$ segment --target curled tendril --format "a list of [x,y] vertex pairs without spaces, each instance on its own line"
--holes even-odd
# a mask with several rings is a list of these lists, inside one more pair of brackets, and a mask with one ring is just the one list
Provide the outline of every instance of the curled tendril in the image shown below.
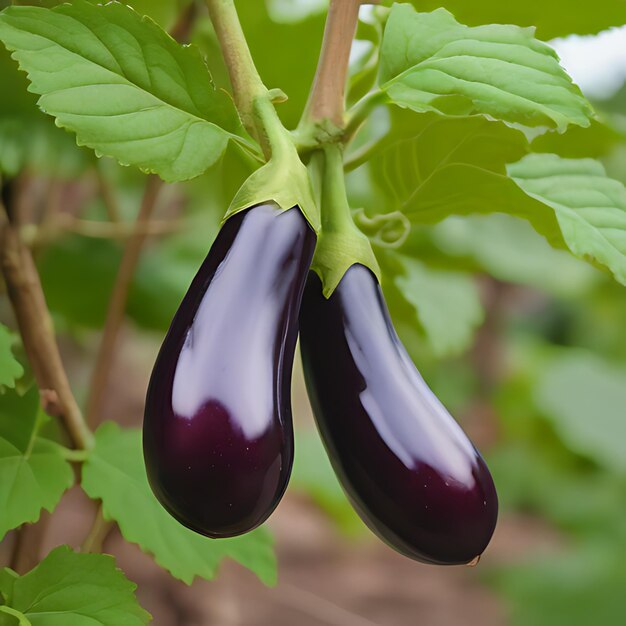
[[356,209],[353,213],[354,220],[357,225],[368,237],[373,244],[388,249],[398,249],[406,242],[411,230],[411,224],[408,218],[400,210],[385,214],[379,214],[373,217],[368,217],[365,213],[363,209]]

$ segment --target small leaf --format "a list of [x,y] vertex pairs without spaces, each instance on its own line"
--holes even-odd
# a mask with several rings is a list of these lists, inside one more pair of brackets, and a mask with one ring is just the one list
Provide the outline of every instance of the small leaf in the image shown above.
[[536,405],[552,424],[567,447],[577,453],[592,459],[599,465],[620,473],[626,474],[626,457],[623,443],[626,438],[626,420],[624,414],[626,403],[626,369],[614,366],[594,356],[582,353],[566,354],[551,363],[536,385],[534,395]]
[[10,607],[23,614],[32,626],[83,626],[94,625],[139,626],[149,623],[151,616],[139,606],[135,596],[136,585],[127,579],[115,565],[113,557],[100,554],[76,554],[68,546],[61,546],[52,551],[41,563],[28,573],[14,580]]
[[173,576],[190,584],[196,576],[212,580],[216,575],[218,566],[222,559],[229,557],[255,572],[264,583],[272,586],[276,580],[276,562],[271,537],[265,528],[261,528],[236,538],[215,540],[204,537],[182,526],[162,508],[149,487],[143,461],[140,432],[136,430],[121,430],[118,425],[109,422],[101,426],[96,433],[96,445],[83,469],[82,485],[87,494],[93,498],[101,499],[105,518],[116,520],[125,539],[139,545],[144,551],[152,554],[158,564],[168,570]]
[[469,274],[431,269],[418,261],[407,257],[396,255],[403,265],[404,273],[395,278],[395,282],[406,300],[414,307],[421,326],[436,356],[440,357],[462,353],[472,344],[474,332],[484,319],[484,312],[476,285]]
[[233,103],[225,93],[214,89],[206,66],[196,48],[179,45],[149,18],[142,18],[128,6],[115,2],[98,7],[83,0],[76,0],[70,4],[62,4],[52,9],[28,6],[15,6],[5,9],[0,16],[0,37],[31,81],[30,89],[41,96],[37,102],[43,111],[55,117],[57,124],[76,133],[78,144],[93,148],[98,155],[112,156],[125,165],[134,165],[146,172],[156,172],[166,181],[184,180],[199,175],[219,159],[230,139],[242,131]]
[[0,393],[3,386],[14,388],[16,380],[20,378],[23,374],[23,368],[15,358],[12,352],[11,347],[14,337],[7,327],[0,323]]
[[508,167],[509,174],[525,193],[553,209],[565,244],[574,255],[608,268],[619,282],[626,285],[626,189],[622,183],[607,177],[603,165],[592,159],[568,160],[549,154],[531,154]]
[[0,539],[10,530],[24,524],[38,521],[42,509],[53,511],[62,495],[73,483],[74,477],[72,469],[61,453],[61,448],[55,443],[37,436],[42,421],[37,418],[39,406],[37,388],[33,388],[26,396],[20,398],[15,392],[10,392],[0,397]]
[[392,102],[419,112],[436,111],[449,115],[464,115],[479,113],[506,121],[532,126],[546,126],[563,130],[570,123],[587,127],[593,112],[590,105],[559,64],[557,55],[549,46],[533,37],[533,30],[503,25],[469,27],[458,23],[448,11],[442,8],[429,13],[418,13],[410,4],[395,4],[392,8],[385,29],[381,51],[380,84]]

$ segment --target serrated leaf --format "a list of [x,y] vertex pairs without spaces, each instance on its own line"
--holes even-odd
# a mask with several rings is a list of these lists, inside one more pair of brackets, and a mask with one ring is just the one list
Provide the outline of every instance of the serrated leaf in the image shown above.
[[549,154],[531,154],[508,167],[508,173],[525,193],[553,209],[565,244],[573,254],[608,268],[620,283],[626,284],[626,189],[623,184],[608,177],[601,163],[591,159],[568,160]]
[[593,113],[590,105],[559,64],[557,55],[549,46],[533,38],[533,30],[501,25],[470,27],[458,23],[448,11],[441,9],[428,13],[418,13],[410,4],[395,4],[391,10],[383,35],[379,81],[382,89],[394,103],[418,111],[436,111],[449,115],[485,114],[494,118],[530,126],[546,126],[562,130],[569,124],[587,126]]
[[575,352],[555,359],[539,379],[534,390],[535,404],[552,424],[567,447],[577,453],[592,459],[599,465],[620,473],[626,473],[626,460],[623,443],[626,438],[626,421],[624,411],[626,404],[626,369],[612,365],[593,355]]
[[[626,23],[626,0],[597,0],[591,5],[580,0],[576,2],[569,0],[526,0],[522,2],[503,2],[499,0],[476,0],[472,3],[465,0],[412,0],[415,7],[421,10],[433,10],[443,6],[452,12],[459,20],[470,25],[479,25],[492,23],[505,24],[517,24],[523,26],[535,26],[539,37],[544,40],[571,34],[593,34],[606,29]],[[385,0],[384,4],[392,4],[393,0]]]
[[401,211],[414,223],[435,223],[451,215],[466,215],[474,213],[505,213],[524,218],[555,247],[568,249],[578,257],[608,268],[619,282],[626,284],[626,191],[623,184],[606,176],[605,170],[599,162],[589,159],[569,160],[550,154],[530,154],[507,166],[508,159],[527,150],[526,141],[522,134],[501,123],[487,121],[478,117],[448,118],[431,114],[416,116],[413,122],[396,115],[389,137],[382,141],[368,163],[374,189],[367,211]]
[[414,307],[416,314],[435,355],[440,357],[462,353],[472,344],[475,331],[484,319],[484,313],[477,287],[471,276],[467,274],[432,269],[417,260],[398,255],[405,272],[397,276],[395,282],[408,302]]
[[151,616],[139,606],[135,596],[136,585],[127,579],[116,566],[113,557],[100,554],[77,554],[65,545],[55,549],[34,569],[14,581],[10,607],[23,614],[32,626],[89,626],[94,625],[139,626],[149,623]]
[[74,478],[71,466],[64,458],[58,444],[37,436],[41,422],[38,418],[38,392],[34,387],[26,396],[20,397],[14,392],[10,392],[0,397],[0,539],[10,530],[24,523],[35,522],[39,517],[42,509],[53,511],[62,495],[73,483]]
[[95,6],[83,0],[49,9],[28,6],[8,8],[0,14],[0,37],[31,81],[30,89],[41,96],[37,102],[43,111],[55,117],[57,124],[75,132],[79,144],[93,148],[98,155],[112,156],[124,165],[134,165],[147,172],[155,172],[167,181],[184,180],[199,175],[219,159],[229,141],[241,128],[233,103],[225,93],[214,89],[207,68],[196,48],[179,45],[149,18],[142,18],[128,6],[115,2],[102,6]]
[[11,348],[14,338],[12,334],[7,327],[0,323],[0,393],[2,390],[3,386],[14,388],[16,380],[20,378],[23,374],[23,369],[19,362],[15,359]]
[[257,574],[264,583],[272,586],[276,580],[276,563],[271,537],[266,529],[260,528],[237,538],[213,540],[202,536],[182,526],[162,508],[149,487],[143,460],[140,430],[121,430],[118,425],[110,422],[102,425],[96,433],[95,447],[84,467],[82,481],[83,488],[90,497],[101,499],[105,518],[116,520],[125,539],[139,545],[141,549],[153,555],[156,562],[177,578],[190,585],[196,576],[208,579],[215,578],[219,563],[226,557],[232,558]]
[[506,196],[516,192],[516,186],[506,178],[506,165],[525,156],[528,151],[528,143],[524,135],[500,122],[489,121],[479,116],[451,118],[431,113],[419,115],[406,111],[395,110],[391,118],[391,130],[378,144],[367,165],[374,189],[368,212],[388,212],[399,210],[416,223],[437,221],[450,214],[463,214],[496,210],[506,211],[509,204]]

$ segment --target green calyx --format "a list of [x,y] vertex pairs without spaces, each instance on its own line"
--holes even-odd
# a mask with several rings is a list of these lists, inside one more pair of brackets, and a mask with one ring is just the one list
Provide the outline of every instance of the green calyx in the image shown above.
[[320,230],[320,218],[318,209],[314,199],[307,169],[300,159],[298,152],[290,134],[282,125],[274,108],[273,101],[275,94],[269,92],[254,99],[253,108],[254,124],[264,152],[268,158],[267,162],[247,179],[237,193],[223,219],[225,221],[234,214],[253,206],[273,201],[284,211],[297,205],[315,232]]
[[347,270],[354,264],[361,264],[371,269],[380,281],[381,271],[367,236],[358,229],[353,220],[347,199],[343,169],[342,149],[339,144],[328,144],[320,151],[314,153],[309,164],[311,176],[318,184],[322,226],[319,236],[313,261],[311,268],[321,277],[324,297],[330,297]]

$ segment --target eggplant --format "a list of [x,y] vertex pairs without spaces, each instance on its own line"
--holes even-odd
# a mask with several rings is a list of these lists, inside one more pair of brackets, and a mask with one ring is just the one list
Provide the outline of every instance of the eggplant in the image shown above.
[[495,529],[498,506],[494,483],[483,459],[459,426],[426,384],[402,345],[394,329],[377,279],[369,269],[359,264],[350,267],[329,299],[324,298],[320,278],[311,270],[305,289],[300,316],[300,344],[307,389],[319,431],[336,473],[354,508],[370,529],[395,550],[418,561],[435,564],[467,564],[481,556]]
[[158,500],[178,521],[194,531],[213,538],[231,537],[250,531],[266,520],[281,499],[290,477],[294,448],[290,395],[292,366],[298,327],[298,310],[317,238],[297,206],[284,212],[272,204],[263,204],[233,215],[223,226],[176,313],[156,360],[147,392],[143,432],[144,454],[149,482]]

